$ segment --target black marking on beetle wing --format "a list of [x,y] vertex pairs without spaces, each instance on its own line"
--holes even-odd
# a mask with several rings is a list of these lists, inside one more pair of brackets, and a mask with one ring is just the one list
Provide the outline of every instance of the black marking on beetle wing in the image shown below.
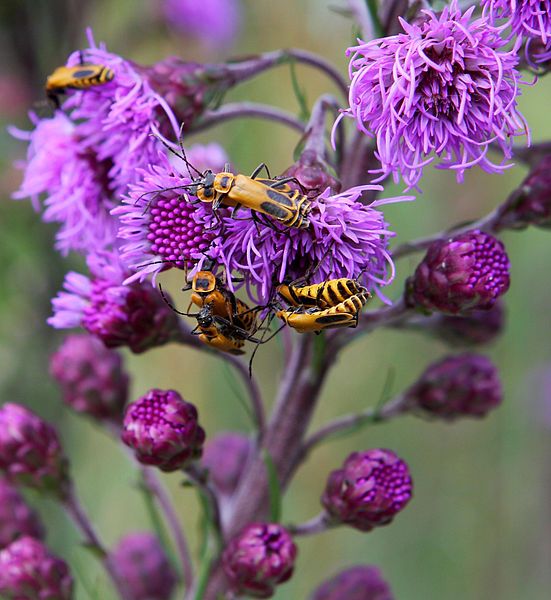
[[84,78],[91,77],[98,74],[95,69],[81,69],[76,71],[71,75],[75,78]]
[[269,198],[285,206],[291,207],[295,207],[295,203],[292,198],[278,191],[273,188],[267,188],[266,193]]
[[353,319],[353,315],[349,313],[340,313],[336,314],[329,314],[322,316],[316,317],[316,324],[327,324],[336,325],[348,323]]
[[[332,304],[338,304],[342,299],[342,294],[339,298],[339,296],[333,286],[329,285],[328,285],[326,289],[327,289],[327,293],[330,299]],[[339,290],[340,292],[340,288],[338,288]]]
[[283,208],[277,204],[270,202],[263,202],[259,205],[265,212],[271,216],[275,217],[279,219],[286,219],[289,215],[289,211]]

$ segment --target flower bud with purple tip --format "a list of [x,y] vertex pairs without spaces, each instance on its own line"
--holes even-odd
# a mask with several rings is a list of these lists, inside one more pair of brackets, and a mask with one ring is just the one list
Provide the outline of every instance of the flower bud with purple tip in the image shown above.
[[16,541],[0,552],[0,595],[8,600],[71,600],[73,596],[73,581],[68,566],[64,561],[50,553],[46,547],[39,541],[31,537],[26,536]]
[[301,193],[305,193],[310,196],[319,196],[328,186],[333,194],[337,194],[341,189],[341,184],[330,172],[328,165],[312,150],[305,150],[300,156],[296,163],[287,169],[280,177],[295,177],[298,183],[292,181],[288,184],[292,187],[297,187]]
[[130,592],[132,600],[169,600],[177,582],[177,578],[161,545],[156,536],[148,532],[136,532],[124,536],[110,554],[110,560],[120,580],[125,582],[126,589]]
[[450,420],[464,416],[475,417],[483,417],[490,411],[500,405],[502,401],[502,387],[497,368],[486,356],[472,353],[465,353],[455,356],[449,356],[429,366],[414,385],[406,393],[406,401],[412,408],[436,417]]
[[309,600],[395,600],[387,582],[383,578],[379,569],[374,566],[370,566],[358,565],[342,571],[320,585],[311,596]]
[[142,464],[157,466],[162,470],[168,472],[183,468],[189,462],[201,456],[205,433],[198,422],[198,415],[195,406],[184,401],[177,391],[152,389],[145,395],[127,407],[124,419],[122,437],[123,442],[133,449],[137,458]]
[[321,501],[327,511],[329,520],[335,523],[344,523],[362,531],[371,531],[374,527],[389,524],[396,514],[404,508],[411,498],[413,483],[406,463],[390,450],[382,449],[373,449],[368,451],[352,453],[346,460],[341,468],[330,473]]
[[292,576],[297,549],[290,535],[285,528],[278,524],[264,523],[255,523],[246,527],[241,533],[231,540],[223,554],[222,561],[224,571],[234,591],[238,594],[244,594],[256,598],[268,598],[272,596],[275,590],[275,586],[286,581]]
[[25,535],[40,539],[44,537],[44,530],[43,526],[35,512],[29,507],[17,489],[3,479],[0,479],[0,548],[6,547],[18,538]]
[[123,368],[122,358],[116,351],[108,349],[98,338],[85,334],[67,336],[60,348],[50,357],[50,372],[60,385],[64,402],[76,411],[100,420],[112,420],[118,423],[122,420],[123,409],[127,399],[129,379]]
[[507,291],[510,283],[509,272],[509,260],[503,244],[493,236],[481,231],[473,230],[448,239],[434,242],[430,247],[412,277],[407,281],[406,298],[408,305],[431,311],[435,310],[451,314],[456,314],[467,310],[492,308],[498,297]]
[[69,482],[68,473],[68,462],[63,454],[59,438],[54,428],[31,411],[20,405],[12,403],[6,403],[0,409],[0,470],[4,471],[8,480],[21,485],[32,487],[44,492],[52,493],[62,496],[66,493]]
[[227,495],[232,495],[236,488],[253,448],[253,444],[250,438],[245,435],[234,432],[228,432],[219,434],[208,440],[205,446],[202,463],[208,470],[211,481],[220,493]]

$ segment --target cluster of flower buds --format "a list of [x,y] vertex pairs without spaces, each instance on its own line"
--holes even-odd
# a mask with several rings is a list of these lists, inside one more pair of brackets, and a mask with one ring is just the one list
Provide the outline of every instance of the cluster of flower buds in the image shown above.
[[209,477],[213,484],[222,495],[231,496],[236,489],[241,475],[245,469],[253,448],[252,440],[245,435],[233,432],[217,434],[206,442],[202,459],[202,464],[208,469]]
[[330,521],[334,523],[344,523],[362,531],[370,531],[375,527],[385,525],[391,522],[396,514],[402,510],[410,500],[412,495],[412,482],[407,464],[391,451],[384,449],[374,449],[368,451],[352,453],[345,461],[342,467],[330,473],[325,490],[321,499]]
[[174,471],[182,468],[191,461],[200,458],[205,437],[205,432],[199,424],[197,411],[194,405],[185,402],[176,391],[154,389],[128,406],[124,415],[122,438],[123,442],[133,449],[137,459],[144,464],[156,466],[165,472]]
[[0,479],[0,549],[7,546],[21,536],[29,536],[41,540],[44,536],[44,528],[38,517],[34,512],[27,504],[16,488],[3,479]]
[[377,567],[361,565],[349,568],[339,573],[322,584],[314,591],[309,600],[395,600],[387,582],[383,578],[380,571]]
[[245,594],[257,598],[268,598],[272,596],[276,585],[283,583],[292,576],[297,549],[290,535],[285,528],[278,524],[266,523],[255,523],[246,527],[243,531],[230,541],[223,555],[223,568],[233,590],[239,594]]

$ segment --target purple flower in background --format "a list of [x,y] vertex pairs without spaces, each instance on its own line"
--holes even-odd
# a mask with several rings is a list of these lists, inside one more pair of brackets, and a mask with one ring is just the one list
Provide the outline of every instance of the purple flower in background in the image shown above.
[[205,446],[201,464],[208,469],[210,479],[221,494],[231,495],[237,487],[241,475],[244,471],[253,448],[253,442],[249,437],[243,434],[232,432],[219,434],[209,439]]
[[18,538],[25,535],[39,539],[44,537],[45,533],[44,528],[37,515],[26,503],[24,499],[15,487],[0,477],[0,549],[10,544]]
[[39,541],[30,537],[22,537],[0,552],[0,595],[8,600],[73,600],[73,581],[67,564],[61,559],[55,556]]
[[255,523],[248,526],[238,535],[231,540],[223,554],[222,560],[224,571],[234,591],[239,594],[244,594],[256,598],[268,598],[272,596],[275,590],[275,586],[286,581],[292,576],[297,549],[290,535],[285,528],[278,524],[262,523]]
[[165,19],[168,25],[174,29],[188,36],[196,37],[209,46],[216,48],[223,46],[230,46],[235,39],[240,28],[241,14],[240,0],[162,0]]
[[87,334],[67,336],[58,350],[50,357],[50,373],[60,384],[64,402],[78,412],[86,414],[96,419],[106,419],[121,423],[123,410],[128,396],[129,378],[123,367],[122,358],[116,351],[108,349],[100,339]]
[[24,178],[19,190],[12,196],[17,199],[30,198],[38,210],[40,196],[44,195],[44,221],[62,223],[56,238],[56,246],[65,255],[69,250],[88,251],[103,248],[114,241],[116,233],[116,221],[108,214],[114,204],[110,197],[108,173],[110,166],[110,161],[99,159],[95,151],[83,141],[79,128],[60,110],[52,118],[39,120],[36,116],[30,115],[36,127],[31,133],[9,128],[13,136],[29,142],[26,160],[23,164]]
[[359,565],[342,571],[326,581],[318,587],[310,597],[310,600],[395,600],[387,582],[383,578],[379,569],[374,566],[369,566]]
[[161,545],[156,536],[148,532],[134,532],[124,536],[112,551],[109,559],[120,580],[124,582],[126,588],[130,593],[132,600],[169,600],[177,582],[177,578]]
[[454,314],[474,309],[490,309],[499,297],[507,291],[510,283],[509,268],[510,264],[503,243],[491,235],[477,230],[473,230],[448,239],[435,242],[430,246],[425,256],[406,285],[406,298],[409,305],[428,310],[437,310],[445,313]]
[[551,0],[482,0],[481,3],[489,17],[490,21],[494,24],[501,20],[506,20],[506,26],[510,26],[512,34],[520,38],[539,40],[545,46],[551,47]]
[[407,464],[391,451],[383,449],[375,449],[367,451],[353,453],[346,460],[341,468],[332,472],[329,476],[322,499],[322,503],[326,509],[331,520],[337,523],[345,523],[362,531],[371,531],[374,527],[389,524],[396,514],[402,510],[410,500],[412,495],[412,483]]
[[392,173],[396,182],[401,178],[410,187],[417,187],[424,167],[438,158],[439,167],[457,171],[457,179],[461,182],[465,170],[477,164],[490,173],[500,172],[508,166],[493,164],[487,156],[491,142],[498,144],[506,158],[511,158],[512,138],[527,132],[527,125],[517,109],[516,99],[519,94],[520,75],[516,69],[518,58],[514,52],[502,49],[506,42],[484,17],[471,21],[474,6],[462,15],[455,1],[438,15],[426,9],[421,20],[412,25],[400,20],[405,33],[371,41],[348,49],[348,55],[353,54],[350,65],[350,108],[342,114],[354,118],[359,130],[376,139],[381,178]]
[[4,472],[9,481],[43,491],[63,496],[67,491],[69,482],[68,473],[68,463],[63,453],[59,438],[54,428],[35,414],[23,406],[12,403],[5,403],[0,409],[0,470]]
[[199,424],[196,406],[184,401],[176,391],[153,389],[126,408],[123,427],[122,441],[134,450],[137,459],[144,464],[158,466],[161,470],[169,472],[181,469],[187,463],[200,457],[205,436],[205,432]]
[[137,283],[122,285],[129,273],[121,267],[115,254],[105,254],[90,256],[87,261],[91,272],[90,277],[74,272],[67,273],[64,284],[64,290],[52,301],[54,315],[48,319],[48,323],[55,328],[64,329],[83,327],[90,333],[100,338],[108,348],[127,346],[135,353],[140,353],[152,347],[165,344],[177,333],[178,325],[177,316],[154,287]]
[[406,401],[414,410],[419,409],[424,414],[451,420],[461,417],[482,417],[501,404],[503,392],[498,370],[492,362],[484,355],[466,353],[455,356],[449,356],[429,366],[414,385],[406,393]]

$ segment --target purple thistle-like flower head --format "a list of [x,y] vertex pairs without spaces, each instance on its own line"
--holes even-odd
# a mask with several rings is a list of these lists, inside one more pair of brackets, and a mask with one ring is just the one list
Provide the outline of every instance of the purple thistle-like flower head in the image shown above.
[[24,178],[19,190],[12,196],[17,199],[30,198],[37,209],[41,195],[45,196],[43,220],[47,222],[57,222],[62,224],[56,239],[56,246],[65,255],[69,250],[88,251],[94,248],[103,248],[114,241],[116,233],[116,221],[108,214],[114,204],[110,197],[108,173],[110,166],[109,160],[99,159],[94,149],[84,142],[78,127],[60,110],[53,117],[40,120],[31,115],[36,127],[30,133],[11,128],[12,135],[29,143],[26,160],[23,164]]
[[278,524],[264,523],[255,523],[248,526],[239,534],[231,540],[223,554],[222,560],[224,571],[234,591],[239,594],[244,594],[257,598],[268,598],[272,596],[277,585],[286,581],[292,576],[297,549],[290,535],[285,528]]
[[344,523],[362,531],[371,531],[374,527],[389,524],[396,514],[406,506],[412,495],[412,483],[407,464],[391,451],[383,449],[374,449],[368,451],[352,453],[346,460],[341,468],[332,472],[329,476],[325,490],[321,500],[331,520]]
[[68,463],[63,453],[59,438],[54,428],[35,414],[23,406],[12,403],[6,403],[0,409],[0,468],[11,482],[35,488],[41,491],[61,495],[66,493],[69,481],[68,472]]
[[162,390],[154,389],[127,407],[124,419],[122,438],[123,442],[133,449],[138,460],[144,464],[157,466],[164,471],[175,471],[201,456],[205,433],[199,424],[196,406],[184,401],[178,393],[172,390]]
[[41,542],[31,537],[22,537],[0,552],[0,595],[7,600],[73,600],[73,581],[67,564],[61,559],[51,554]]
[[551,155],[547,155],[534,167],[518,189],[514,191],[500,208],[500,213],[496,226],[496,230],[509,229],[523,229],[529,225],[533,225],[547,229],[551,228]]
[[27,504],[17,489],[5,480],[0,478],[0,549],[7,546],[17,539],[23,536],[30,536],[39,539],[43,538],[45,534],[44,528],[40,520],[36,514]]
[[60,385],[64,402],[76,411],[100,420],[106,419],[121,423],[123,410],[128,396],[129,377],[124,370],[121,356],[116,351],[106,348],[101,340],[91,335],[81,334],[67,336],[62,345],[50,358],[50,372]]
[[241,16],[241,9],[239,0],[203,0],[199,2],[195,0],[163,0],[163,10],[167,24],[172,28],[185,34],[199,39],[209,46],[215,48],[231,46],[236,37],[240,26]]
[[54,315],[48,319],[48,323],[55,328],[64,329],[82,326],[90,333],[100,338],[108,348],[127,346],[136,353],[167,343],[177,330],[177,317],[156,289],[137,283],[130,285],[122,285],[129,274],[119,265],[117,255],[105,254],[90,256],[88,262],[91,273],[91,277],[73,272],[67,274],[64,285],[65,290],[52,300]]
[[406,400],[411,408],[420,410],[424,414],[451,420],[462,417],[482,417],[502,403],[502,388],[498,370],[486,356],[477,354],[466,353],[460,355],[447,357],[429,366],[414,385],[406,392]]
[[132,600],[169,600],[177,582],[177,578],[161,545],[156,536],[148,532],[136,532],[124,536],[110,554],[110,561],[120,580],[124,582],[126,588],[131,596]]
[[465,170],[477,164],[489,172],[500,172],[506,166],[493,164],[487,156],[491,142],[498,144],[507,159],[511,157],[512,137],[528,132],[525,121],[517,110],[516,98],[519,94],[520,75],[516,69],[518,58],[514,52],[502,49],[506,42],[484,17],[471,21],[474,6],[462,15],[455,1],[438,15],[429,10],[423,11],[425,17],[411,25],[401,20],[404,33],[360,44],[347,50],[352,56],[350,67],[350,108],[343,114],[355,118],[358,129],[377,140],[377,156],[381,162],[381,178],[392,172],[396,182],[401,177],[408,187],[417,186],[425,166],[438,158],[439,167],[455,170],[460,182]]
[[202,463],[208,470],[211,481],[222,494],[231,495],[237,487],[240,477],[244,470],[253,448],[252,440],[246,435],[233,432],[219,434],[208,440],[203,453]]
[[551,0],[482,0],[481,3],[493,24],[497,24],[502,20],[507,20],[505,25],[511,27],[511,33],[519,38],[525,38],[529,40],[539,40],[544,46],[551,47]]
[[473,230],[446,240],[434,242],[408,282],[406,295],[408,304],[428,310],[436,310],[446,313],[453,314],[472,309],[490,309],[498,298],[508,290],[510,282],[509,271],[509,260],[502,242],[489,234],[477,230]]
[[380,569],[374,566],[369,566],[359,565],[342,571],[326,581],[317,588],[309,599],[312,600],[395,600],[388,584],[381,575]]

